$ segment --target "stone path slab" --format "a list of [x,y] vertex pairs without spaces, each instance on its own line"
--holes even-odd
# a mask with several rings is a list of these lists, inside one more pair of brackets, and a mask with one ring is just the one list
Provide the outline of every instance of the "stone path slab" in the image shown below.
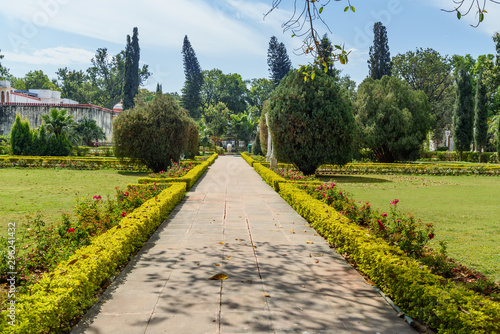
[[[339,255],[274,191],[261,178],[242,158],[231,156],[220,156],[204,176],[182,201],[74,329],[72,333],[106,334],[165,333],[186,334],[209,333],[336,333],[392,333],[397,334],[416,333],[369,284]],[[224,280],[208,279],[221,272],[230,277]]]

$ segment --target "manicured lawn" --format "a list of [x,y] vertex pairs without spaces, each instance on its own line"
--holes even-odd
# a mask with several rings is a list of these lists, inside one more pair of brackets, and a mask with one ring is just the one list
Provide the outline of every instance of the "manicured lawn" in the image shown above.
[[433,222],[436,228],[436,237],[433,241],[433,246],[438,249],[438,240],[447,241],[449,255],[453,258],[466,265],[482,272],[490,278],[500,281],[500,177],[486,176],[413,176],[377,175],[339,176],[331,177],[336,184],[351,193],[357,201],[368,201],[376,208],[386,211],[390,209],[390,201],[396,198],[400,200],[398,207],[401,212],[409,212],[426,223]]
[[76,203],[75,197],[92,197],[100,194],[104,199],[108,195],[114,196],[116,187],[124,188],[129,183],[136,183],[138,178],[148,174],[129,172],[121,172],[114,170],[80,170],[58,169],[18,168],[5,168],[0,170],[1,189],[0,194],[0,235],[5,235],[5,228],[9,222],[16,222],[18,233],[22,230],[26,215],[36,212],[40,210],[46,223],[59,221],[62,213],[72,213]]

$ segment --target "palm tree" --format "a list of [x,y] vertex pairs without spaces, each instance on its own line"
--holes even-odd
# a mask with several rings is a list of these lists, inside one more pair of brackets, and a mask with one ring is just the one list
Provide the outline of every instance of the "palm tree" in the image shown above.
[[78,121],[78,125],[76,127],[76,132],[79,136],[84,144],[87,146],[92,146],[95,141],[101,140],[105,140],[106,136],[102,128],[98,126],[95,120],[84,118]]
[[73,115],[68,115],[66,109],[59,110],[54,108],[52,108],[48,114],[42,116],[43,121],[45,122],[47,132],[54,135],[58,137],[65,133],[68,135],[73,131],[71,129],[74,125]]

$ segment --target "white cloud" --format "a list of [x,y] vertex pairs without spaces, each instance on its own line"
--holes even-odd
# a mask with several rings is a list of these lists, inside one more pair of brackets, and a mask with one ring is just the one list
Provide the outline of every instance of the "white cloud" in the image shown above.
[[20,52],[12,52],[8,51],[4,52],[5,58],[9,60],[9,62],[18,62],[27,64],[48,65],[68,66],[76,64],[84,64],[89,63],[89,60],[94,57],[94,53],[87,50],[74,48],[60,47],[38,50],[37,50],[32,53]]
[[[229,49],[238,54],[260,54],[267,46],[262,44],[262,35],[272,25],[276,28],[275,21],[280,19],[284,12],[279,10],[263,22],[263,15],[271,6],[260,2],[233,0],[228,0],[217,2],[198,0],[185,1],[173,0],[160,1],[156,0],[142,0],[103,1],[93,0],[82,1],[72,0],[48,0],[44,1],[26,0],[21,7],[17,3],[7,2],[0,7],[0,13],[7,17],[19,20],[17,32],[27,39],[37,36],[26,36],[30,26],[40,30],[45,27],[125,45],[126,35],[132,33],[132,28],[138,26],[141,45],[181,48],[184,35],[188,35],[196,51],[214,54]],[[220,4],[226,5],[228,11],[221,10]],[[261,24],[256,24],[258,18]],[[42,5],[49,3],[53,6]]]

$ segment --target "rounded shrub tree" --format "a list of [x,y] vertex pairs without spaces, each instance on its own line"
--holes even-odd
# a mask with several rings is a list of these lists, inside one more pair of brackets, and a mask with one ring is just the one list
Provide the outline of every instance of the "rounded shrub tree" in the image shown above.
[[185,154],[186,158],[190,159],[194,159],[196,155],[200,154],[199,153],[199,137],[198,126],[196,122],[192,119],[189,119],[188,126],[187,140]]
[[417,158],[421,147],[430,127],[430,105],[424,92],[413,90],[407,83],[396,77],[383,76],[380,80],[368,78],[363,81],[358,90],[356,104],[356,121],[358,128],[358,137],[362,148],[370,148],[378,162],[393,162],[397,160],[411,160]]
[[292,163],[302,172],[306,175],[313,174],[319,166],[326,163],[343,164],[351,161],[353,150],[352,144],[355,127],[352,105],[342,88],[336,83],[334,79],[318,69],[314,73],[314,79],[305,81],[304,74],[296,70],[290,71],[288,75],[282,79],[279,85],[270,97],[269,110],[269,118],[274,154],[279,161]]
[[147,103],[138,99],[134,108],[122,112],[113,122],[113,149],[117,158],[130,158],[134,161],[140,161],[155,172],[163,171],[170,167],[172,161],[178,162],[181,154],[185,152],[187,142],[189,125],[190,121],[185,110],[178,106],[171,96],[164,94],[157,94],[153,100]]

